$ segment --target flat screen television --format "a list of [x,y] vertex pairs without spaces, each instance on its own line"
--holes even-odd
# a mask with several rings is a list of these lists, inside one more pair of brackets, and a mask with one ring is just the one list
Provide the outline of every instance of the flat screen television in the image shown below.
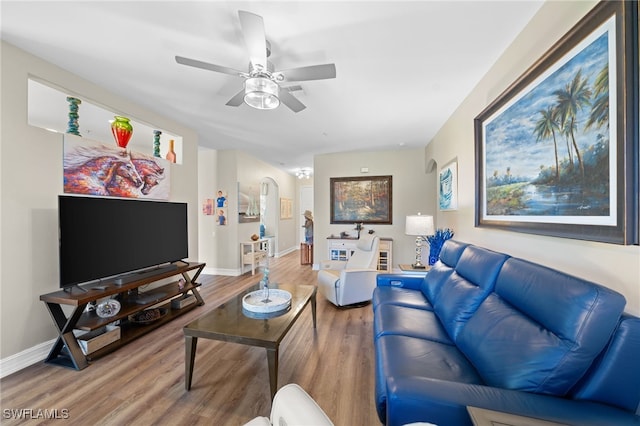
[[95,281],[178,261],[188,257],[187,203],[182,203],[135,200],[64,195],[59,197],[59,249],[60,287],[64,288],[84,283]]

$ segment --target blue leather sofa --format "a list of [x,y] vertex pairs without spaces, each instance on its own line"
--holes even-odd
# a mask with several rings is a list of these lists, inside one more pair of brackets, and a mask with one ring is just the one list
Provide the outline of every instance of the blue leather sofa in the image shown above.
[[573,425],[640,425],[640,318],[623,313],[626,300],[622,295],[603,286],[524,260],[476,246],[448,239],[443,248],[439,260],[425,277],[388,274],[379,275],[373,296],[376,396],[377,411],[381,422],[388,425],[400,425],[416,422],[429,422],[440,426],[472,424],[466,406],[473,406]]

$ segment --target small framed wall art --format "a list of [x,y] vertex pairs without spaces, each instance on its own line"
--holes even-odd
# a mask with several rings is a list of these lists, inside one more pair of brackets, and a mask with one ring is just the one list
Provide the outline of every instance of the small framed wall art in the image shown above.
[[439,176],[439,207],[441,211],[452,210],[456,210],[458,207],[458,188],[457,165],[457,160],[453,160],[444,166],[441,170]]

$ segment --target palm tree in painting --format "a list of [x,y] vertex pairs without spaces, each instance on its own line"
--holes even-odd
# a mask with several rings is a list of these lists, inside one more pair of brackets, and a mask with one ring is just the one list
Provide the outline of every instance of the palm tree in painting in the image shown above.
[[536,122],[535,132],[537,136],[537,141],[552,138],[554,144],[555,164],[556,168],[555,172],[556,178],[556,182],[560,183],[559,170],[558,150],[556,136],[556,132],[560,129],[557,120],[557,112],[553,107],[549,107],[545,110],[539,111],[541,118]]
[[554,94],[557,100],[557,108],[561,117],[561,121],[569,126],[571,139],[579,165],[582,179],[584,179],[584,166],[580,152],[575,137],[576,119],[579,111],[585,106],[590,104],[591,92],[586,79],[582,78],[581,70],[576,73],[573,81],[563,89],[556,90]]
[[572,129],[568,122],[564,122],[561,126],[560,131],[562,135],[563,135],[565,139],[567,152],[570,166],[571,170],[573,170],[574,166],[573,153],[571,143],[570,141],[572,132],[576,129],[575,122]]
[[594,84],[594,91],[593,93],[594,99],[591,112],[588,120],[586,124],[587,129],[594,125],[598,127],[609,126],[609,78],[608,65],[605,65],[596,77]]

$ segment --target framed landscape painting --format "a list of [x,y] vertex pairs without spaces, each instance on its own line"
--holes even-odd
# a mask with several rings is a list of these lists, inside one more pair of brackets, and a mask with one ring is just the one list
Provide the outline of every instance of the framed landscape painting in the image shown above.
[[330,224],[352,224],[356,223],[373,224],[392,224],[392,176],[377,176],[373,177],[360,177],[330,178]]
[[601,2],[521,77],[475,119],[476,179],[476,226],[496,227],[522,232],[622,244],[638,244],[638,136],[637,117],[632,116],[638,112],[638,71],[631,58],[636,58],[638,44],[633,35],[637,24],[632,2]]

